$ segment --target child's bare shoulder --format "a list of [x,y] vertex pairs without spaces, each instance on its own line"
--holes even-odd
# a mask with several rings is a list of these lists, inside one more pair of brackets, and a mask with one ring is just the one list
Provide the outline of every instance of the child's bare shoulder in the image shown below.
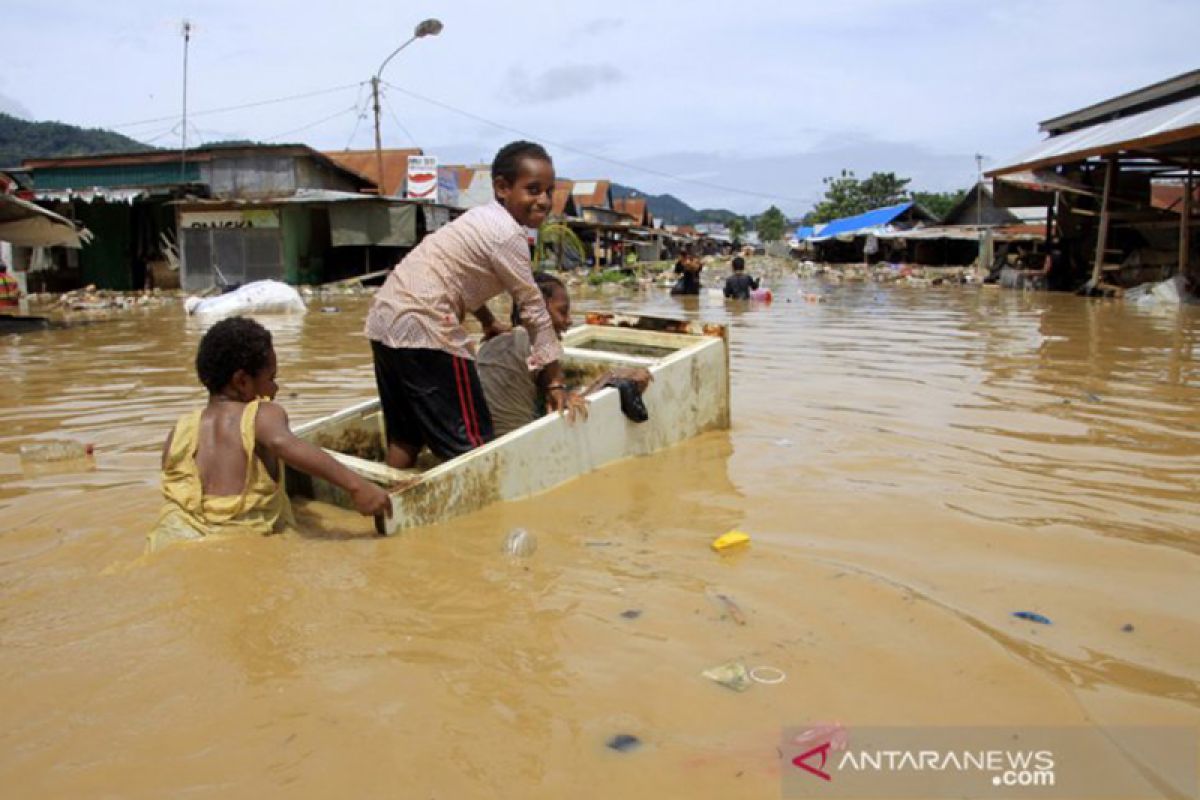
[[288,416],[286,410],[279,404],[271,400],[263,400],[259,403],[257,415],[257,422],[269,425],[278,424],[282,424],[286,425],[288,422]]

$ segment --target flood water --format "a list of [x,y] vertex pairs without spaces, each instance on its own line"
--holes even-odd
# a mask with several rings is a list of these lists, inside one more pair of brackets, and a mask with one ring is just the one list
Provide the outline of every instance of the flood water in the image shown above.
[[[84,327],[0,338],[0,783],[7,797],[778,797],[780,727],[837,721],[845,725],[1200,724],[1200,309],[1142,312],[1117,302],[972,288],[829,286],[787,277],[769,309],[670,299],[662,290],[577,295],[576,305],[698,317],[732,325],[733,425],[656,455],[614,465],[548,493],[384,540],[373,536],[370,520],[313,503],[300,507],[301,533],[179,547],[143,559],[143,538],[158,513],[158,448],[176,418],[204,401],[190,366],[202,328],[175,307],[137,311]],[[295,424],[373,395],[369,350],[359,333],[367,301],[351,297],[302,319],[262,318],[276,336],[282,401]],[[95,443],[94,472],[26,475],[15,451],[40,436]],[[701,670],[735,658],[784,671],[787,680],[736,693],[701,678]],[[511,561],[501,550],[513,527],[533,532],[540,546],[531,558]],[[751,534],[750,548],[723,558],[708,543],[732,527]],[[638,736],[642,747],[624,754],[604,747],[615,733]],[[1016,609],[1050,617],[1048,627],[1012,618]],[[827,303],[803,303],[799,290],[826,292]],[[716,593],[735,601],[746,624],[731,617]]]

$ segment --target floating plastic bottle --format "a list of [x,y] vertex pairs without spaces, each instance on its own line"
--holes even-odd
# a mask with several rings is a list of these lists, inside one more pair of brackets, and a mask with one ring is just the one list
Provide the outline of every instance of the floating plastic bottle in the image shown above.
[[533,555],[537,548],[537,540],[535,535],[522,528],[515,528],[508,534],[504,546],[504,552],[511,556],[523,558]]
[[20,456],[23,461],[29,463],[45,463],[85,459],[93,454],[93,446],[72,440],[45,440],[23,445],[20,449]]

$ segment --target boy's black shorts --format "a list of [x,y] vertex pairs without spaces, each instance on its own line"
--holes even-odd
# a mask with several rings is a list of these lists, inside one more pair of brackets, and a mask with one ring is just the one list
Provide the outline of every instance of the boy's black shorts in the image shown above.
[[480,446],[493,438],[493,424],[474,362],[434,349],[392,348],[373,340],[371,344],[376,379],[389,442],[402,442],[419,446],[427,445],[439,458],[449,459]]

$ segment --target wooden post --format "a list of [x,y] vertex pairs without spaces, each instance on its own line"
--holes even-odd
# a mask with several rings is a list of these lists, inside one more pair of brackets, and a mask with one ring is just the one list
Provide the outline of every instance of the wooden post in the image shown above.
[[1110,200],[1112,188],[1118,166],[1117,155],[1109,158],[1106,167],[1096,251],[1092,276],[1088,286],[1093,290],[1100,285],[1107,243],[1110,213]]
[[1181,221],[1179,245],[1179,275],[1190,275],[1190,247],[1193,185],[1191,161],[1189,157],[1187,175],[1184,182],[1183,202],[1181,212]]
[[1047,251],[1050,249],[1053,241],[1053,232],[1058,199],[1058,192],[1054,192],[1048,205],[1044,238]]

